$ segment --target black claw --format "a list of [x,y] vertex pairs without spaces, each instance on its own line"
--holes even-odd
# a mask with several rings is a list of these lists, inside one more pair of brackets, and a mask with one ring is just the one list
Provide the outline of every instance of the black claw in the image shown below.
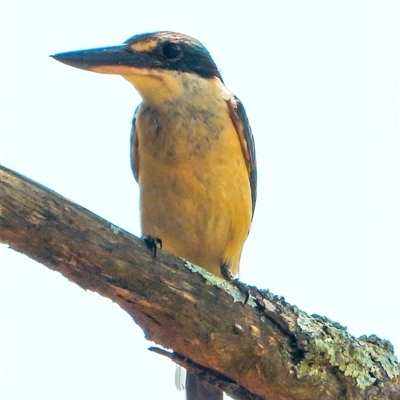
[[250,297],[250,291],[246,284],[245,284],[238,279],[239,278],[234,278],[234,277],[230,269],[228,264],[225,263],[221,265],[220,269],[222,277],[235,286],[242,292],[245,297],[244,301],[243,306],[246,305]]
[[153,257],[156,257],[157,248],[162,249],[162,239],[156,236],[146,235],[142,237],[142,238],[149,249],[153,251]]
[[229,264],[223,263],[220,268],[221,274],[224,279],[230,282],[232,282],[234,279],[234,277],[230,270]]
[[243,306],[246,305],[250,298],[250,296],[251,294],[249,289],[246,284],[245,284],[238,279],[234,279],[234,280],[232,283],[242,292],[245,297],[245,299],[243,305]]

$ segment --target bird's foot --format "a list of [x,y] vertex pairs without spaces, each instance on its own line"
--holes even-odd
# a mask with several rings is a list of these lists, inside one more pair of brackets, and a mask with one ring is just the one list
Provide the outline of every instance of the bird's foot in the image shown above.
[[228,265],[224,263],[224,264],[221,265],[220,269],[222,277],[232,284],[238,288],[241,293],[245,296],[245,299],[243,305],[246,305],[250,297],[250,291],[247,285],[242,282],[237,278],[234,278],[234,277]]
[[156,236],[146,235],[142,237],[142,238],[148,248],[153,251],[153,257],[156,257],[157,248],[162,249],[162,239]]

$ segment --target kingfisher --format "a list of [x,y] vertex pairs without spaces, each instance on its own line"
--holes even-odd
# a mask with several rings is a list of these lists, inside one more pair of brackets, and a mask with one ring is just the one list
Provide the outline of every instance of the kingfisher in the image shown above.
[[[135,35],[121,45],[61,53],[51,56],[58,61],[77,68],[99,73],[120,75],[132,84],[143,99],[134,114],[131,136],[131,161],[133,173],[140,189],[140,207],[142,236],[148,241],[153,240],[153,246],[162,243],[163,249],[204,268],[214,274],[229,280],[238,274],[242,249],[249,232],[256,204],[257,184],[256,159],[253,135],[242,102],[225,86],[219,70],[208,51],[198,40],[183,34],[167,31]],[[191,400],[220,400],[224,396],[221,390],[188,373],[186,379],[186,399]]]

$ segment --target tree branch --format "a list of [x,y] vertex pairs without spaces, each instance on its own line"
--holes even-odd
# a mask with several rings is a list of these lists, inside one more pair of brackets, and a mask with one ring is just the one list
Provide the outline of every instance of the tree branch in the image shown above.
[[152,350],[166,355],[189,370],[204,377],[237,399],[299,400],[318,399],[400,399],[399,365],[390,343],[373,336],[354,338],[340,325],[324,317],[308,315],[269,292],[250,287],[251,296],[247,304],[243,306],[244,295],[236,287],[179,258],[161,251],[154,257],[141,240],[46,188],[3,167],[1,171],[1,242],[60,273],[83,288],[95,291],[119,304],[143,329],[147,338],[174,351]]

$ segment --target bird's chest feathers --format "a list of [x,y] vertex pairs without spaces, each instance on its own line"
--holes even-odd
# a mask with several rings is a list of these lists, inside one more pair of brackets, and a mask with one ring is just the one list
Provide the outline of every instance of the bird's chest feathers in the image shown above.
[[233,127],[225,100],[221,95],[217,96],[211,94],[204,90],[194,87],[192,93],[169,100],[155,106],[144,101],[138,111],[136,121],[136,132],[138,136],[139,150],[140,154],[146,154],[157,158],[159,162],[176,163],[205,158],[212,152],[217,151],[226,139],[227,129],[232,131]]

